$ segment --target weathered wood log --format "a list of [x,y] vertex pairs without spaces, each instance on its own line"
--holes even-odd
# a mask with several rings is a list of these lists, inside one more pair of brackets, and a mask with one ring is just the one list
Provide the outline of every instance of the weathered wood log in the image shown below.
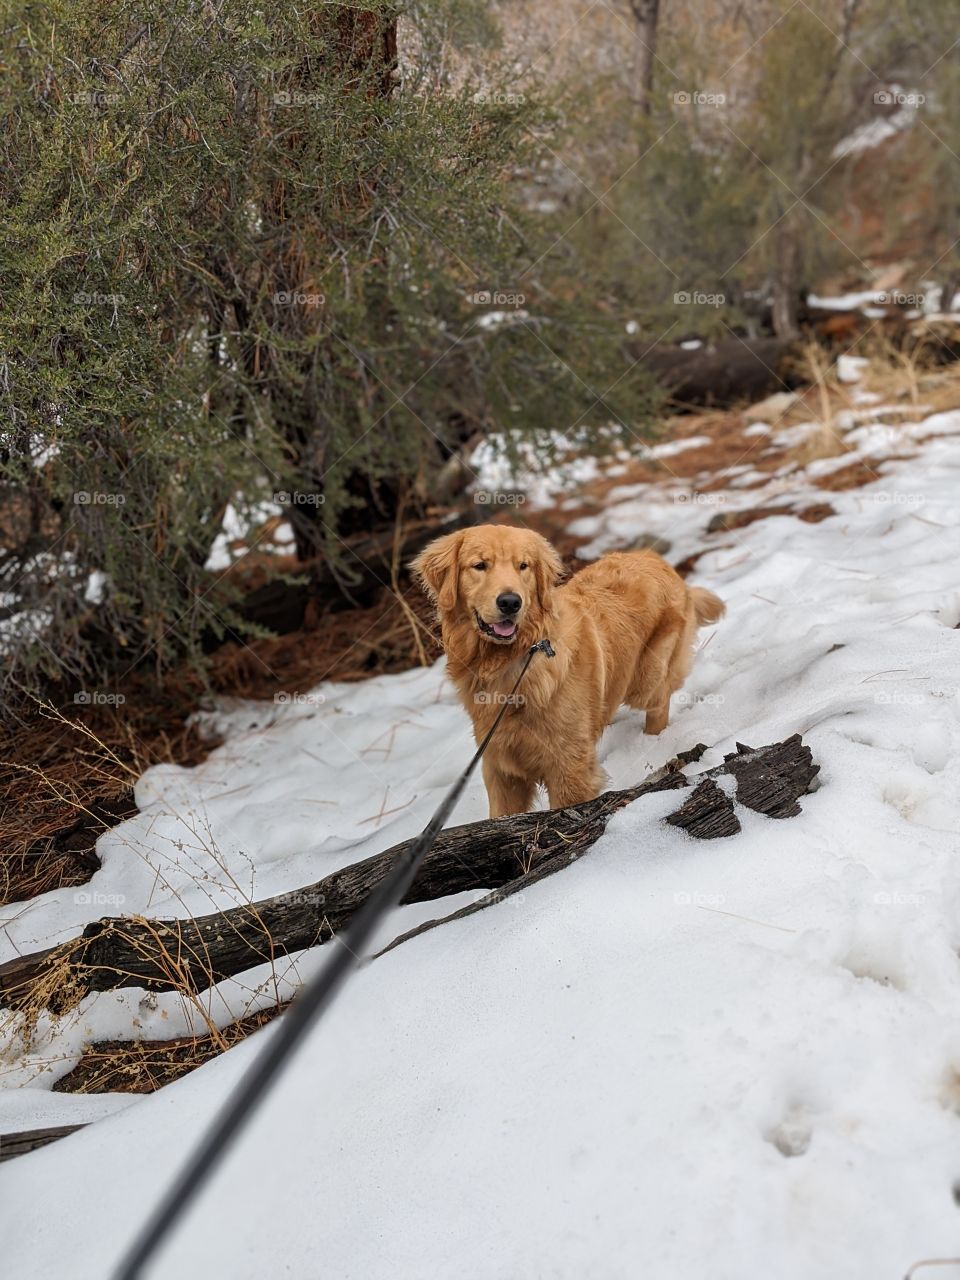
[[[148,920],[141,917],[107,918],[88,925],[82,935],[56,947],[0,964],[0,1002],[13,1009],[45,1007],[59,1014],[73,1007],[88,993],[125,987],[199,992],[228,977],[285,954],[323,944],[337,934],[410,842],[339,870],[300,890],[188,920]],[[705,751],[700,745],[632,788],[609,792],[576,806],[471,823],[443,831],[425,858],[404,903],[431,901],[468,890],[491,889],[502,897],[568,865],[596,844],[612,814],[646,794],[691,785],[681,769]],[[719,766],[706,772],[686,804],[668,820],[699,838],[734,834],[739,828],[731,801],[708,779],[732,775],[750,807],[777,817],[800,811],[796,800],[807,791],[818,769],[798,734],[787,741],[754,751],[741,747]]]
[[791,360],[795,352],[795,344],[788,340],[774,337],[730,338],[694,349],[662,344],[646,350],[635,348],[638,364],[649,371],[679,405],[707,405],[727,407],[746,400],[756,400],[795,381]]
[[799,736],[795,736],[780,743],[757,749],[736,742],[736,751],[725,756],[725,768],[736,780],[738,801],[747,807],[773,818],[794,816],[800,813],[799,796],[811,790],[819,767],[810,764],[806,784],[802,791],[797,790],[798,766],[795,744],[799,743]]
[[[735,752],[725,757],[724,765],[707,772],[683,806],[664,820],[699,838],[715,838],[737,834],[741,828],[731,800],[719,788],[711,776],[734,772],[734,763],[740,766],[745,785],[748,807],[754,808],[770,794],[773,809],[789,804],[810,790],[819,768],[797,734],[781,743],[757,750],[738,744]],[[526,889],[537,881],[567,865],[570,860],[561,851],[529,873],[448,915],[425,922],[395,939],[377,955],[382,955],[408,940],[442,924],[465,917]],[[676,762],[686,764],[699,759],[704,749],[699,746],[690,752],[680,753]],[[766,786],[755,790],[750,784],[755,773],[766,774]],[[790,816],[785,813],[771,812],[769,816]],[[738,784],[737,799],[742,799]]]
[[0,1135],[0,1162],[4,1161],[40,1148],[69,1135],[86,1126],[82,1124],[72,1124]]
[[681,808],[666,818],[667,823],[686,829],[689,833],[702,838],[727,837],[739,833],[741,829],[732,801],[719,787],[713,779],[706,778],[701,781]]

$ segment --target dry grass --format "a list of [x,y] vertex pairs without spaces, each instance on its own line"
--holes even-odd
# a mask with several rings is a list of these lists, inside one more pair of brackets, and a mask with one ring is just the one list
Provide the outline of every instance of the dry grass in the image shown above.
[[[841,412],[867,424],[874,419],[874,406],[886,405],[902,407],[902,421],[908,423],[931,414],[960,408],[960,370],[957,366],[932,368],[929,348],[918,346],[906,351],[881,334],[875,335],[863,352],[869,362],[857,384],[842,384],[837,380],[835,369],[829,366],[821,349],[812,344],[808,351],[808,370],[813,385],[805,400],[808,409],[811,397],[816,397],[816,433],[777,457],[777,466],[789,458],[802,465],[821,458],[837,457],[851,450],[838,423]],[[858,487],[876,480],[881,463],[894,460],[889,454],[881,459],[852,459],[850,467],[840,468],[816,479],[817,486],[834,491]],[[877,398],[874,404],[865,404],[855,396],[854,392],[867,393]],[[876,420],[898,421],[897,414],[889,411]]]
[[796,459],[805,463],[818,458],[832,457],[846,451],[842,437],[836,426],[835,413],[840,401],[848,398],[840,394],[835,367],[822,347],[814,342],[810,342],[805,349],[806,366],[818,407],[816,420],[817,432],[796,448]]
[[280,691],[305,691],[324,681],[359,681],[378,675],[404,671],[424,661],[434,662],[440,653],[434,611],[422,592],[411,583],[398,583],[395,592],[384,591],[374,604],[327,614],[309,622],[304,629],[271,639],[254,640],[245,645],[226,643],[214,655],[211,679],[216,692],[241,697],[268,698]]
[[100,833],[135,812],[133,784],[148,766],[165,761],[193,764],[204,758],[212,744],[184,725],[184,717],[192,705],[190,698],[168,689],[162,701],[133,686],[122,706],[82,706],[25,696],[0,725],[0,904],[23,901],[49,890],[85,883],[100,866],[93,847]]
[[53,1091],[68,1093],[91,1093],[114,1092],[142,1094],[153,1092],[180,1078],[249,1036],[279,1015],[286,1006],[278,1006],[249,1015],[212,1035],[183,1037],[167,1041],[103,1042],[91,1045],[74,1068],[53,1085]]

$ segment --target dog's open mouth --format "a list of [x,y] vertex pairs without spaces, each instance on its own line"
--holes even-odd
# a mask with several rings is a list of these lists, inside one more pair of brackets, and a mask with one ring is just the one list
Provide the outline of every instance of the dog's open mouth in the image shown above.
[[499,642],[508,642],[514,640],[518,629],[516,621],[512,619],[502,619],[492,623],[488,623],[476,613],[476,619],[478,627],[481,633]]

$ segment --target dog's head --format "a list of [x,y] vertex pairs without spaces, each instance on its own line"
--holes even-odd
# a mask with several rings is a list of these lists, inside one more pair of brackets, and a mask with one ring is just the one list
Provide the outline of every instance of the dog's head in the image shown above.
[[504,526],[487,526],[451,534],[433,541],[412,563],[412,568],[446,620],[470,620],[484,641],[501,646],[511,645],[523,634],[531,634],[552,608],[552,590],[563,574],[563,565],[556,551],[545,539],[532,531]]

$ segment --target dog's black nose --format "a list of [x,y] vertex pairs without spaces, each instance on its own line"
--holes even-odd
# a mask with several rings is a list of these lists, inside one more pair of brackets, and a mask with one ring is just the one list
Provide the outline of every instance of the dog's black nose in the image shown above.
[[496,599],[497,606],[503,614],[516,614],[522,606],[522,599],[518,594],[511,592],[503,592]]

